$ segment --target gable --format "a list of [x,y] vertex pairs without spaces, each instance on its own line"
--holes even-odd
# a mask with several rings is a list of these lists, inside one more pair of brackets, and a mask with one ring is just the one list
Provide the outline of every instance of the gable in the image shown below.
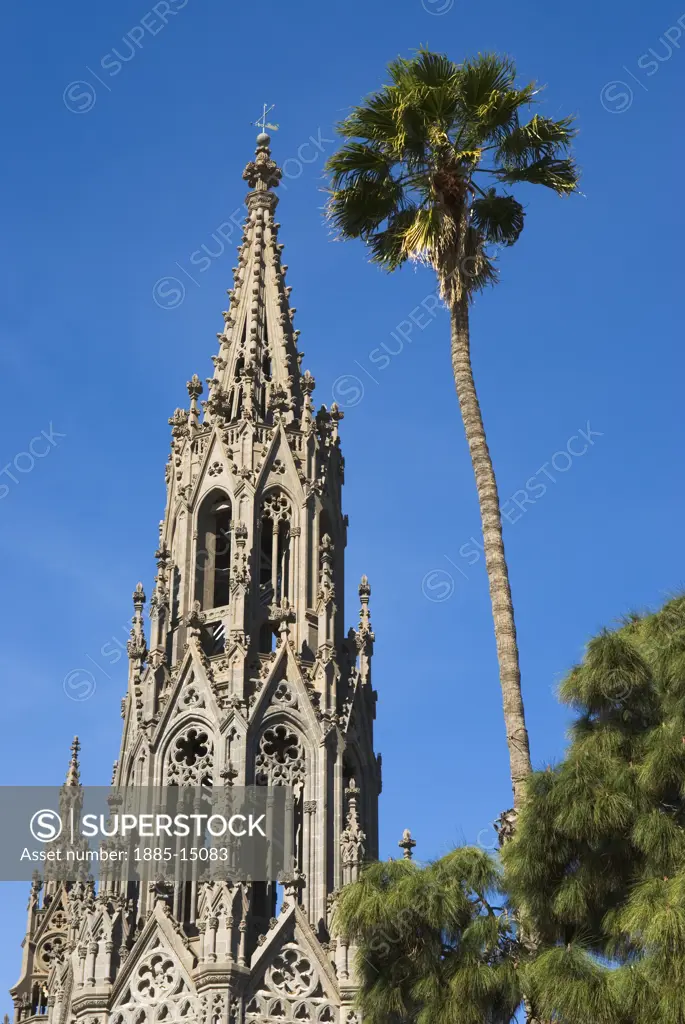
[[257,1024],[265,1019],[300,1021],[325,1024],[339,1024],[340,996],[333,969],[301,909],[291,905],[261,942],[254,955],[245,1001],[246,1013],[246,1024]]

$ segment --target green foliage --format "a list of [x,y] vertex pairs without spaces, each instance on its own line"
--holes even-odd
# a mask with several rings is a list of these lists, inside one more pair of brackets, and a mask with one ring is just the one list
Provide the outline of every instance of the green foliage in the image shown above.
[[685,1024],[685,597],[680,596],[652,616],[633,616],[615,631],[604,631],[589,643],[584,661],[563,681],[560,698],[577,712],[566,757],[556,768],[533,774],[514,838],[503,851],[507,890],[538,942],[539,954],[527,969],[525,984],[543,1018],[570,1024],[657,1024]]
[[536,115],[523,124],[520,111],[534,103],[537,91],[533,83],[517,88],[514,62],[494,54],[481,54],[458,65],[443,55],[420,49],[412,59],[395,59],[388,68],[390,82],[355,109],[337,127],[345,143],[326,163],[331,179],[327,214],[341,236],[366,241],[373,261],[392,271],[410,259],[424,262],[436,269],[444,295],[449,299],[467,298],[497,279],[493,246],[509,246],[518,239],[524,224],[524,206],[505,187],[523,183],[542,185],[564,196],[576,190],[579,175],[569,152],[575,132],[571,118],[556,120]]
[[333,928],[357,946],[356,965],[361,984],[360,1003],[367,1024],[484,1024],[506,1024],[512,1020],[521,997],[516,964],[519,950],[510,916],[500,903],[501,879],[497,865],[481,850],[462,848],[423,868],[408,861],[390,861],[366,866],[359,881],[345,888],[338,897]]
[[532,774],[515,833],[502,852],[502,867],[481,851],[461,848],[425,868],[407,861],[372,864],[340,894],[333,927],[356,944],[362,1009],[370,1024],[511,1024],[522,998],[531,1012],[528,1020],[556,1024],[685,1024],[685,596],[680,596],[653,615],[631,616],[614,631],[604,630],[588,644],[586,656],[561,685],[561,698],[576,714],[567,755],[558,766]]

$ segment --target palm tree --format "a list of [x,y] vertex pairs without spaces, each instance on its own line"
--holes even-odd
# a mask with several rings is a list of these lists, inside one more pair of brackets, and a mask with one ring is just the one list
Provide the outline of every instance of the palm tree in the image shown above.
[[480,507],[486,568],[488,575],[516,812],[522,803],[525,781],[532,768],[522,699],[517,641],[508,571],[505,557],[497,486],[474,381],[470,352],[469,307],[476,293],[496,281],[495,248],[514,244],[524,227],[524,208],[509,189],[519,183],[540,184],[563,196],[576,190],[578,175],[569,151],[574,132],[572,118],[555,120],[537,115],[521,124],[520,110],[534,102],[537,90],[534,84],[516,88],[514,63],[497,55],[481,55],[457,65],[441,54],[421,50],[411,59],[395,59],[389,66],[390,83],[369,97],[336,127],[345,144],[326,162],[331,179],[327,214],[342,238],[361,238],[370,250],[371,260],[392,272],[410,259],[427,264],[437,273],[441,293],[451,312],[451,353],[456,390],[475,476]]

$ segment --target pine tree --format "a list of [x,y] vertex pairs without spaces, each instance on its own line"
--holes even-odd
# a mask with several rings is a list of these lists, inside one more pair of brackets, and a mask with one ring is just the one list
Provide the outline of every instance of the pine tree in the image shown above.
[[474,848],[460,848],[424,868],[408,860],[368,864],[358,881],[344,888],[337,899],[333,929],[357,946],[356,965],[361,984],[359,1003],[366,1024],[510,1024],[522,998],[517,972],[521,949],[515,935],[515,926],[501,891],[501,877],[497,863],[482,851]]
[[561,699],[576,711],[569,749],[560,765],[532,775],[515,837],[503,851],[507,887],[515,906],[541,943],[535,961],[524,969],[523,985],[541,1018],[568,1024],[685,1024],[685,597],[677,597],[654,615],[632,616],[618,629],[604,631],[590,642],[583,663],[575,668],[561,686]]

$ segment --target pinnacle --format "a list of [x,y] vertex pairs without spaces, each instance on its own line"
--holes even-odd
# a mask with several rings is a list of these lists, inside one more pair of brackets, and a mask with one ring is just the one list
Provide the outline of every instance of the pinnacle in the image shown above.
[[404,829],[402,840],[397,844],[403,851],[404,859],[411,860],[413,855],[413,849],[417,846],[416,842],[412,837],[410,829]]
[[80,743],[77,735],[75,736],[71,746],[71,757],[65,783],[70,786],[76,786],[80,785],[80,768],[79,761]]

